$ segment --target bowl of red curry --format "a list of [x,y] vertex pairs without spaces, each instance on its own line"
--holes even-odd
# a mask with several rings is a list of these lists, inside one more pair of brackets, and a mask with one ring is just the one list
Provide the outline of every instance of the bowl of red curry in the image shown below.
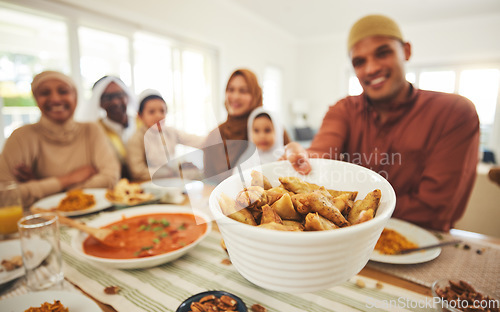
[[106,245],[86,233],[80,233],[72,238],[72,247],[85,258],[92,261],[112,268],[125,269],[153,267],[176,259],[187,253],[204,239],[210,232],[212,228],[210,218],[201,212],[195,212],[189,207],[165,205],[149,205],[103,214],[86,224],[94,227],[111,229],[112,233],[106,239]]

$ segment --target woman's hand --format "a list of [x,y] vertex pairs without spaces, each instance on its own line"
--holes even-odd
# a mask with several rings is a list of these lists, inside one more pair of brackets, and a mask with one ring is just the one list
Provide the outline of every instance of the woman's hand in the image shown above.
[[308,160],[308,153],[299,143],[295,142],[291,142],[285,146],[285,154],[279,160],[289,160],[295,170],[301,174],[307,175],[311,170],[311,166]]
[[64,189],[67,189],[73,185],[84,182],[97,173],[97,170],[91,165],[85,165],[65,175],[58,177],[59,180]]
[[21,165],[16,166],[14,170],[14,175],[16,179],[20,182],[27,182],[31,180],[35,180],[36,178],[31,168],[24,164],[19,164]]

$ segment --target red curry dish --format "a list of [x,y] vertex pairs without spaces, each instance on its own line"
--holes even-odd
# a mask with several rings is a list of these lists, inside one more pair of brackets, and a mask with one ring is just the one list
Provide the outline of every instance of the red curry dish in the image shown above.
[[[206,222],[197,226],[195,218],[192,214],[178,213],[160,213],[129,217],[103,227],[112,229],[113,233],[106,238],[107,245],[102,243],[90,236],[83,243],[83,251],[89,255],[103,258],[120,259],[127,259],[147,257],[158,255],[177,250],[194,242],[206,232],[207,228]],[[112,246],[124,246],[122,247],[109,247]]]

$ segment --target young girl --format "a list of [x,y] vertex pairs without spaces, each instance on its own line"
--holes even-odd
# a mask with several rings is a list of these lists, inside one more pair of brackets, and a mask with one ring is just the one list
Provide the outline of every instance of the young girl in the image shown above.
[[248,136],[250,140],[255,146],[257,149],[261,164],[276,161],[284,154],[283,133],[283,129],[275,117],[269,112],[260,107],[253,110],[249,117],[248,124]]
[[165,125],[165,117],[167,113],[167,105],[159,92],[155,90],[149,89],[142,92],[139,96],[139,107],[138,116],[143,124],[129,140],[127,147],[127,163],[130,173],[132,179],[140,181],[151,180],[154,174],[155,178],[179,176],[177,164],[172,161],[175,157],[175,148],[177,144],[181,144],[197,148],[201,148],[205,142],[205,137],[189,134],[171,127]]
[[284,146],[283,142],[284,132],[283,128],[275,115],[274,115],[269,111],[264,110],[262,107],[258,107],[251,112],[248,119],[248,138],[251,143],[240,158],[238,163],[234,168],[232,172],[234,175],[246,169],[256,167],[266,163],[277,161],[284,154]]

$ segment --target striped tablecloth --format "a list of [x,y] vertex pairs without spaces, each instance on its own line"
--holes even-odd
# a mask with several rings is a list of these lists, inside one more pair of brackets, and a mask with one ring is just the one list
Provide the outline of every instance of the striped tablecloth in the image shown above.
[[[434,311],[431,307],[432,299],[388,284],[383,284],[382,289],[375,288],[377,281],[358,276],[339,286],[327,290],[304,294],[291,294],[269,291],[252,284],[242,277],[232,265],[223,264],[222,260],[228,258],[220,246],[220,233],[214,231],[202,242],[188,254],[173,262],[149,269],[123,270],[109,269],[83,259],[70,247],[71,235],[75,234],[74,230],[62,230],[61,235],[65,267],[64,272],[67,279],[98,300],[112,306],[118,311],[175,311],[182,301],[194,294],[208,290],[224,290],[232,292],[241,298],[249,308],[254,304],[259,304],[274,312],[290,312],[309,311],[313,312],[334,311]],[[119,286],[122,290],[116,295],[104,294],[104,288],[108,286]],[[366,286],[362,288],[356,285],[358,279],[363,280]]]

